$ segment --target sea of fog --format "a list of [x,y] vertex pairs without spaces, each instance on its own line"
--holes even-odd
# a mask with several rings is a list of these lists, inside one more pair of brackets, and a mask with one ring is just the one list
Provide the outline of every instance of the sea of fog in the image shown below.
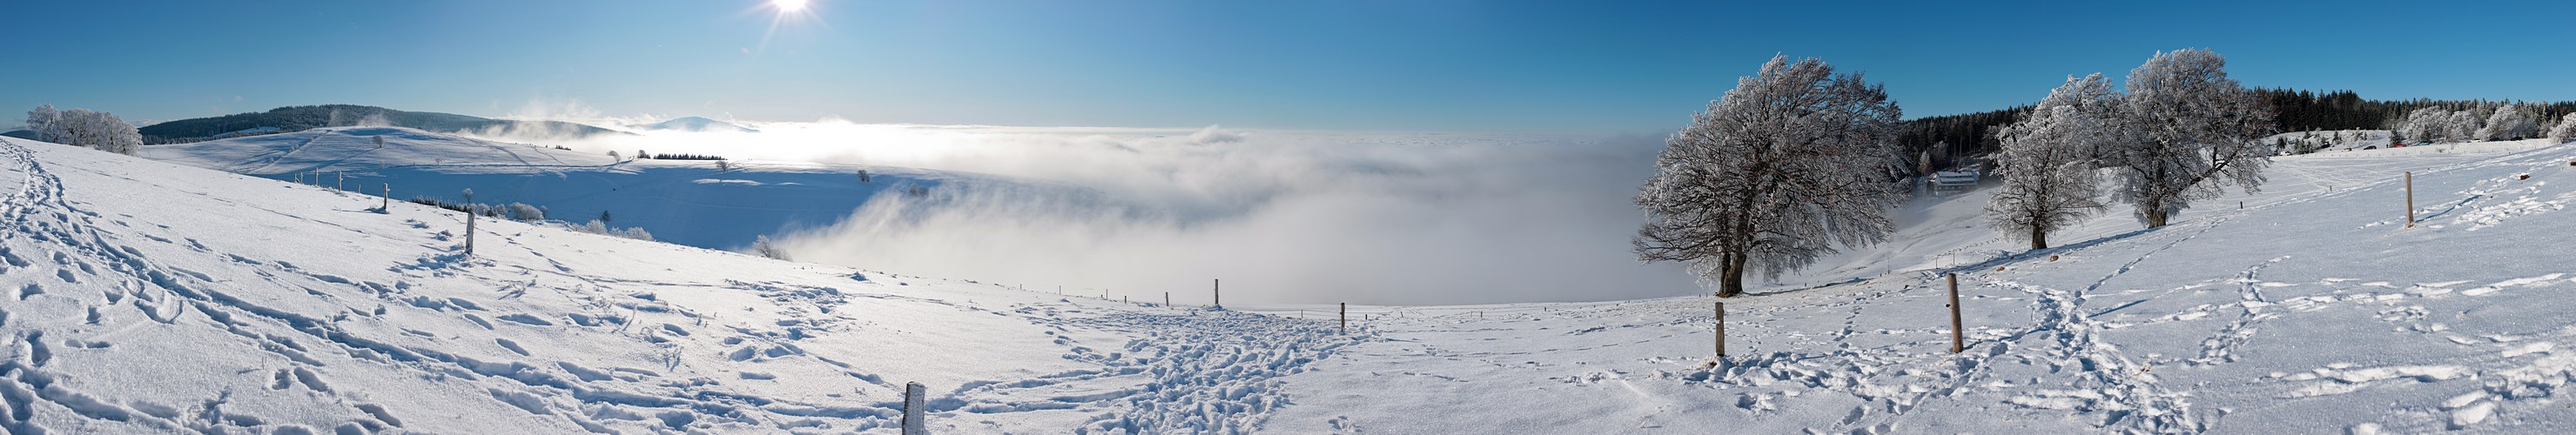
[[1227,302],[1280,304],[1445,304],[1609,300],[1699,293],[1677,265],[1636,262],[1628,241],[1643,217],[1629,201],[1650,171],[1661,140],[1652,136],[1359,133],[1201,129],[1055,128],[860,124],[830,121],[746,124],[759,132],[645,132],[639,136],[564,143],[578,148],[723,155],[728,158],[866,164],[980,173],[1084,187],[1102,193],[1096,198],[1063,198],[1023,192],[948,192],[958,196],[934,208],[895,199],[870,202],[834,225],[790,230],[779,239],[795,259],[893,272],[1011,284],[1075,294],[1157,300],[1168,290],[1176,303],[1207,303],[1212,279],[1222,279]]

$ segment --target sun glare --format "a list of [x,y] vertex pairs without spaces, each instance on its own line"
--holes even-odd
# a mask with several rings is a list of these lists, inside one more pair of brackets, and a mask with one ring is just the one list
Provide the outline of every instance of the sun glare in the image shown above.
[[783,12],[795,12],[800,11],[806,8],[808,4],[808,0],[771,0],[774,6]]

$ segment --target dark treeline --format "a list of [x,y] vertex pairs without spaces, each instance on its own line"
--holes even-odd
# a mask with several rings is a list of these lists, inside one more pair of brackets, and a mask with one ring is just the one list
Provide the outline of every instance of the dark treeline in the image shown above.
[[1900,128],[1898,142],[1910,160],[1925,152],[1931,153],[1936,169],[1949,166],[1961,157],[1983,155],[1996,150],[2000,143],[1990,134],[1992,130],[2015,121],[2031,110],[2032,106],[2022,105],[2000,110],[1962,114],[1926,117],[1905,121]]
[[649,154],[644,158],[662,160],[728,160],[722,156],[711,155],[685,154]]
[[[2322,92],[2302,90],[2256,88],[2278,111],[2276,130],[2283,132],[2322,130],[2368,130],[2389,129],[2411,111],[2427,107],[2441,107],[2458,110],[2484,106],[2500,106],[2508,101],[2482,100],[2445,100],[2421,99],[2388,101],[2384,100],[2367,100],[2348,90]],[[2511,102],[2518,105],[2529,105],[2545,124],[2576,110],[2576,101],[2566,102]]]

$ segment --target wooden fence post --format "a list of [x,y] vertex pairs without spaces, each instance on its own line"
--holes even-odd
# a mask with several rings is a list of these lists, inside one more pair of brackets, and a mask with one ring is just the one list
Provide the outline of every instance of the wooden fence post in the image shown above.
[[908,382],[905,387],[902,424],[901,433],[905,435],[919,435],[926,434],[926,421],[923,416],[926,406],[926,390],[923,385],[917,382]]
[[1715,346],[1717,357],[1722,361],[1727,355],[1727,349],[1725,343],[1724,312],[1723,302],[1715,302],[1713,309],[1714,314]]
[[465,253],[470,256],[473,252],[475,225],[477,211],[471,199],[471,188],[463,190],[466,212],[468,214],[465,245]]
[[1221,279],[1212,279],[1212,305],[1216,308],[1222,309],[1221,298]]
[[1341,334],[1347,335],[1347,302],[1341,302],[1339,311],[1340,329]]
[[2415,226],[2416,220],[2414,212],[2414,202],[2412,198],[2412,180],[2411,171],[2405,173],[2405,185],[2407,225],[2405,226],[2409,228]]
[[390,207],[390,187],[389,183],[383,186],[382,206],[381,204],[379,209],[386,213],[390,212],[389,205]]
[[1950,317],[1953,329],[1953,354],[1961,353],[1963,349],[1963,332],[1957,281],[1955,272],[1947,274]]

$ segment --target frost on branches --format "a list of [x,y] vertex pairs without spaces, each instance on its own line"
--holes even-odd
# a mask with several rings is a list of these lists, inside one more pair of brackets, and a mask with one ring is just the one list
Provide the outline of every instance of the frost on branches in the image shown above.
[[2477,136],[2484,140],[2511,140],[2536,136],[2540,128],[2538,116],[2525,107],[2512,104],[2506,104],[2495,110],[2486,120],[2483,127],[2479,130]]
[[2439,107],[2426,107],[2410,111],[2402,122],[2395,129],[2400,136],[2426,142],[2448,142],[2450,110]]
[[2048,248],[2046,235],[2073,224],[2104,206],[2099,200],[2100,183],[2095,156],[2096,149],[2109,143],[2110,125],[2121,101],[2102,75],[2097,73],[2081,78],[2070,77],[2066,83],[2054,90],[2021,120],[1996,131],[2001,148],[1998,160],[2002,185],[1994,192],[1985,210],[1987,220],[2008,239],[2027,240],[2033,250]]
[[1649,217],[1632,242],[1641,261],[1682,261],[1703,286],[1715,284],[1721,297],[1743,293],[1745,271],[1758,267],[1768,277],[1806,265],[1843,247],[1860,246],[1884,241],[1894,230],[1888,212],[1903,198],[1892,174],[1902,165],[1893,143],[1901,110],[1887,99],[1883,87],[1866,83],[1858,73],[1837,74],[1824,62],[1811,58],[1793,62],[1781,55],[1768,62],[1756,76],[1740,78],[1738,86],[1694,116],[1690,124],[1672,136],[1657,162],[1658,172],[1633,200]]
[[2479,136],[2485,117],[2470,111],[2463,110],[2452,113],[2446,126],[2448,130],[2445,136],[2456,142],[2471,142],[2480,140]]
[[2551,130],[2548,137],[2555,141],[2561,142],[2573,140],[2576,140],[2576,113],[2569,113],[2560,120],[2556,127]]
[[2264,180],[2262,173],[2275,149],[2259,139],[2271,130],[2275,114],[2267,102],[2226,76],[2223,56],[2202,48],[2160,53],[2130,73],[2113,153],[2121,167],[2114,199],[2135,205],[2134,215],[2150,228],[2160,227],[2192,201],[2218,197],[2224,185],[2231,184],[2253,193]]
[[113,114],[77,108],[66,111],[58,111],[48,103],[30,110],[26,121],[27,129],[36,134],[36,140],[91,148],[115,153],[131,155],[138,151],[142,145],[142,139],[137,128]]

